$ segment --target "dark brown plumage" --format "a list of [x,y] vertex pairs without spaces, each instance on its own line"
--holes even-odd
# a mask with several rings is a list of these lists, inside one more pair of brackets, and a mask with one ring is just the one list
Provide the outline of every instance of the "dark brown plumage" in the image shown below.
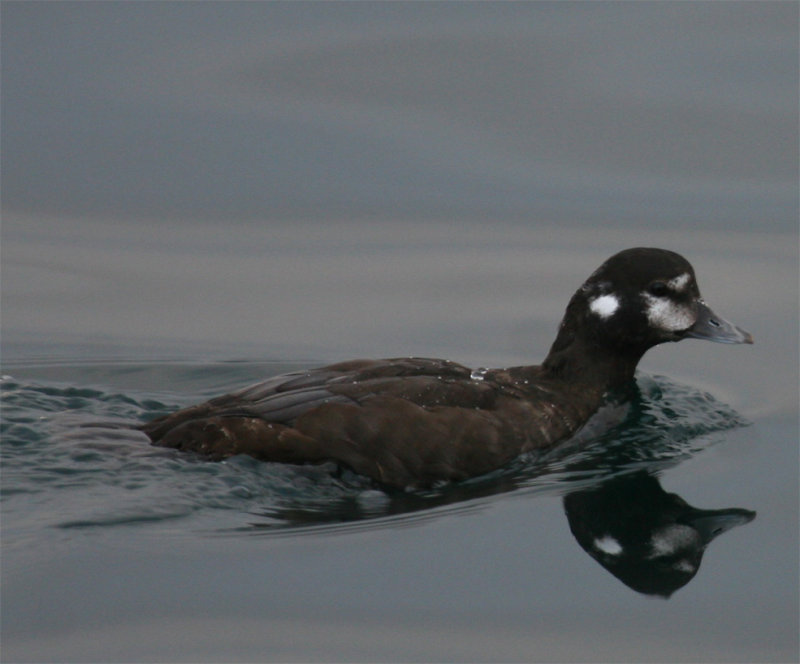
[[632,380],[637,362],[646,350],[656,344],[692,336],[733,343],[751,343],[751,336],[714,315],[700,299],[691,266],[677,254],[659,249],[633,249],[618,253],[597,270],[572,298],[551,351],[542,365],[472,372],[469,368],[443,360],[412,358],[350,361],[278,377],[160,418],[141,426],[154,444],[199,453],[216,460],[243,453],[264,460],[297,464],[335,461],[385,485],[425,487],[439,481],[457,481],[497,469],[523,452],[551,446],[573,435],[603,403],[607,392]]

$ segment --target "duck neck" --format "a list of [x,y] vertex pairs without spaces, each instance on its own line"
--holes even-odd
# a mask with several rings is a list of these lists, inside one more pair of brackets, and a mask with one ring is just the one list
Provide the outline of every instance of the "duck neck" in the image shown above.
[[636,367],[644,352],[630,349],[608,348],[590,340],[574,337],[563,340],[559,334],[542,365],[546,375],[554,379],[593,386],[604,391],[620,389],[631,382],[634,378]]

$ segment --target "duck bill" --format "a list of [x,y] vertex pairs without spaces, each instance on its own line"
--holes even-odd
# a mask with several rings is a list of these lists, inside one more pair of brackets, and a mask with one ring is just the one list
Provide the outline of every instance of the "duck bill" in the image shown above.
[[737,526],[748,523],[756,517],[756,513],[752,511],[738,508],[730,508],[718,510],[697,510],[686,519],[699,533],[705,546],[717,536]]
[[752,335],[714,313],[703,301],[697,301],[697,318],[694,324],[687,330],[685,337],[703,339],[723,343],[738,344],[742,343],[749,344],[753,343]]

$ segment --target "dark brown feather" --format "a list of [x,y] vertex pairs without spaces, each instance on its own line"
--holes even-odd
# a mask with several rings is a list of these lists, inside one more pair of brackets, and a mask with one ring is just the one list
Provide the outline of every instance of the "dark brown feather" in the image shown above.
[[469,368],[449,362],[411,358],[372,361],[353,361],[271,380],[152,421],[142,427],[155,444],[202,454],[216,460],[243,453],[264,460],[288,463],[316,463],[333,460],[382,483],[396,487],[427,486],[440,480],[458,480],[484,473],[505,464],[520,453],[547,445],[574,432],[596,407],[595,403],[578,408],[543,387],[537,367],[490,371],[473,380]]

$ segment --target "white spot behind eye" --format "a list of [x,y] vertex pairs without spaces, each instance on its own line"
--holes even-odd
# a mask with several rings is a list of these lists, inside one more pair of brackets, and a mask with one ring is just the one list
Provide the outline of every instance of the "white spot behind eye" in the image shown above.
[[682,273],[667,282],[667,285],[671,290],[679,292],[683,292],[686,288],[692,276],[688,273]]
[[613,315],[619,307],[620,303],[617,297],[611,294],[607,294],[596,297],[590,300],[589,307],[590,311],[597,315],[602,319],[606,319]]
[[656,297],[646,292],[642,294],[646,305],[646,313],[649,324],[655,328],[670,331],[687,330],[695,321],[695,315],[688,306],[682,306],[667,297]]

